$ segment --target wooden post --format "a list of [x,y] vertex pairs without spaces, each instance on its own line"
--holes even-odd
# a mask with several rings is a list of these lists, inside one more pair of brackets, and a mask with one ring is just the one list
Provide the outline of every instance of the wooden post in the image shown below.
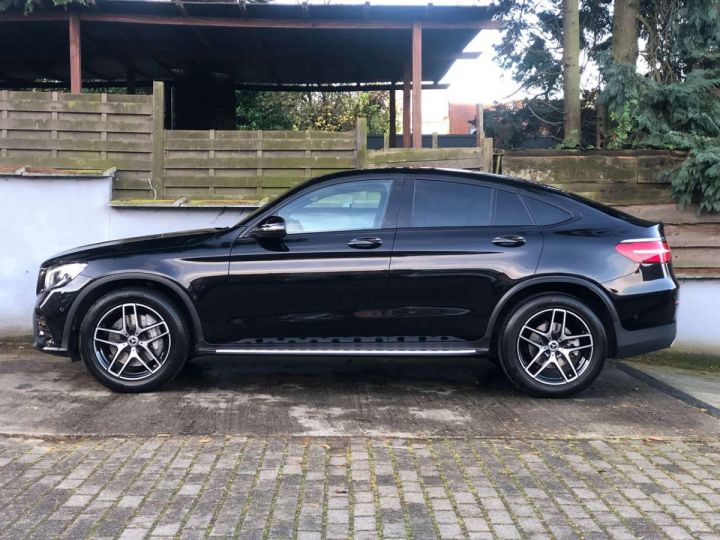
[[70,70],[70,92],[76,94],[81,92],[82,88],[81,48],[81,38],[80,19],[78,13],[70,13],[69,18],[69,48]]
[[356,169],[363,169],[367,167],[367,118],[363,116],[359,116],[356,121],[355,142],[355,147]]
[[478,147],[482,147],[485,136],[484,127],[483,104],[476,104],[476,139]]
[[420,23],[414,23],[412,31],[412,77],[413,81],[412,90],[412,122],[413,148],[422,148],[422,27]]
[[411,67],[409,63],[405,65],[404,73],[403,92],[403,148],[411,148],[412,143],[411,134]]
[[396,147],[397,126],[396,121],[396,99],[395,84],[393,83],[390,91],[389,100],[389,146],[392,148]]
[[152,140],[153,144],[152,165],[152,178],[151,182],[155,199],[163,199],[165,195],[164,190],[164,139],[165,131],[164,127],[165,99],[164,83],[156,80],[153,84],[153,123]]
[[433,149],[437,149],[439,146],[439,137],[437,132],[433,132],[432,135],[432,147]]

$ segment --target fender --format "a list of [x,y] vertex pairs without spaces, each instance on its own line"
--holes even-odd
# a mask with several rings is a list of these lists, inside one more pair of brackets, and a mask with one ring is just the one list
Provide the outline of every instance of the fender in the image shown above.
[[192,327],[197,343],[202,343],[204,339],[199,317],[192,301],[184,288],[173,280],[161,274],[140,271],[128,272],[122,271],[105,275],[96,279],[82,289],[78,296],[72,304],[64,326],[62,342],[63,348],[68,349],[72,327],[78,310],[84,299],[97,288],[109,283],[130,280],[141,280],[154,282],[169,288],[180,298],[190,314]]
[[533,277],[516,285],[504,294],[496,305],[489,320],[486,334],[480,341],[489,345],[496,325],[504,307],[513,297],[529,287],[540,284],[555,283],[563,283],[577,285],[585,288],[594,293],[604,304],[611,316],[613,324],[617,326],[620,322],[619,317],[614,306],[604,290],[597,284],[589,280],[577,277],[561,275],[545,275],[547,276]]

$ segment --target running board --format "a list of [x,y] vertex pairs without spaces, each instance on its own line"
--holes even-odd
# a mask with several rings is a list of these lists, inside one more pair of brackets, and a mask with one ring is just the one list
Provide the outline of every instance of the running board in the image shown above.
[[319,355],[328,356],[346,355],[353,356],[462,356],[484,354],[487,350],[463,344],[463,347],[427,347],[423,348],[393,347],[345,347],[339,348],[320,347],[316,348],[300,347],[227,347],[214,349],[208,348],[201,349],[199,353],[212,353],[222,355],[282,355],[315,356]]

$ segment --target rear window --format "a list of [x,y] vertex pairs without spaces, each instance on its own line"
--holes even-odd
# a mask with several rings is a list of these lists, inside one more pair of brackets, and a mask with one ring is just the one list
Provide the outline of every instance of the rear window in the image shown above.
[[491,214],[492,188],[466,183],[446,181],[424,180],[417,180],[415,184],[411,217],[411,227],[446,227],[485,226],[490,224]]
[[496,190],[496,194],[495,215],[494,224],[500,226],[519,226],[532,225],[533,222],[526,208],[518,194],[502,190]]
[[558,207],[538,200],[530,197],[523,197],[537,225],[549,225],[559,223],[567,220],[572,217],[570,213]]

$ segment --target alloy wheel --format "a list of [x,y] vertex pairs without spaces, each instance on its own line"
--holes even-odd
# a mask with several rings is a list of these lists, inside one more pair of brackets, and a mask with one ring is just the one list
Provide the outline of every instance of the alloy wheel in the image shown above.
[[150,377],[160,370],[168,358],[171,346],[171,339],[169,327],[159,313],[146,305],[137,303],[125,303],[112,308],[101,317],[94,330],[93,341],[95,355],[102,368],[113,377],[124,380],[137,381]]
[[517,341],[517,354],[521,364],[526,373],[535,380],[543,384],[556,386],[570,383],[578,379],[589,367],[594,351],[593,338],[587,323],[577,314],[570,310],[562,308],[552,308],[543,310],[529,317],[520,330]]

